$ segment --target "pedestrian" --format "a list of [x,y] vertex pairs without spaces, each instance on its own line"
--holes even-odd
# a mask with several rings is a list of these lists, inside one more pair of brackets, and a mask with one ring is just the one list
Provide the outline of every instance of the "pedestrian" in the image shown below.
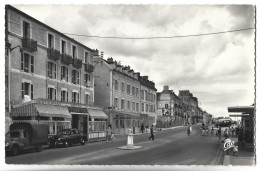
[[154,135],[153,124],[150,129],[151,136],[147,139],[151,140],[150,139],[154,140]]
[[228,132],[227,127],[224,132],[224,137],[227,138],[228,134]]
[[111,142],[111,138],[112,132],[111,127],[109,126],[106,133],[106,137],[107,143],[108,141]]
[[212,125],[211,134],[212,135],[214,135],[214,129]]
[[142,122],[141,127],[141,132],[144,133],[144,124]]
[[219,142],[221,141],[221,128],[220,126],[218,130]]
[[187,133],[189,137],[190,135],[190,125],[187,130]]

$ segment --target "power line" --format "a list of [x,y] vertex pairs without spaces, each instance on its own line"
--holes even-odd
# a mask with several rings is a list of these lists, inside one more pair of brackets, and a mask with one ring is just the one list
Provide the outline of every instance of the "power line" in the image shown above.
[[[67,35],[76,36],[92,38],[96,38],[111,39],[131,39],[135,40],[140,39],[167,39],[180,38],[193,37],[204,36],[211,35],[222,34],[236,32],[249,30],[256,29],[252,27],[248,28],[246,28],[240,29],[232,30],[217,32],[204,33],[198,34],[185,35],[175,36],[164,36],[146,37],[130,37],[112,36],[95,36],[79,34],[69,33],[61,33]],[[30,28],[40,30],[47,31],[49,30],[43,29],[32,27],[30,27]],[[9,23],[10,23],[22,26],[22,24],[9,21]]]

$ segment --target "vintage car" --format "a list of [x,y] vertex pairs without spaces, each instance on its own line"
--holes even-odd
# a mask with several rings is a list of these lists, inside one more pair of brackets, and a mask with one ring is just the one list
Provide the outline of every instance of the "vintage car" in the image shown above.
[[49,147],[51,148],[61,146],[65,147],[72,146],[74,144],[79,144],[84,145],[86,140],[87,140],[87,136],[83,134],[80,130],[76,129],[65,129],[58,131],[58,133],[57,134],[52,136],[49,139],[48,137]]
[[22,150],[33,149],[39,153],[42,149],[42,145],[48,143],[48,125],[43,123],[13,123],[10,127],[10,131],[6,133],[5,138],[5,149],[6,153],[10,153],[15,156],[16,155]]

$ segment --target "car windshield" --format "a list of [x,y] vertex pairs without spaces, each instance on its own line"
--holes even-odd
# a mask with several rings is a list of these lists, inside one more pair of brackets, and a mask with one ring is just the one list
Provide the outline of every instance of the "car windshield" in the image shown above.
[[6,135],[6,137],[13,138],[18,138],[20,134],[19,132],[8,132]]
[[70,130],[62,130],[58,132],[57,135],[65,135],[70,134]]

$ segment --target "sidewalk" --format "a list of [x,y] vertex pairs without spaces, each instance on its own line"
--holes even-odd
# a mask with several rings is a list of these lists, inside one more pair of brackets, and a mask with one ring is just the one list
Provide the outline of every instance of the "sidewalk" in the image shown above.
[[[244,144],[246,145],[239,144],[238,147],[238,156],[233,156],[233,154],[231,151],[230,155],[224,155],[223,161],[223,165],[227,166],[228,165],[252,166],[256,165],[255,164],[255,155],[254,148],[253,144]],[[230,137],[231,141],[237,141],[237,137]],[[223,144],[224,143],[220,144],[223,145]]]

